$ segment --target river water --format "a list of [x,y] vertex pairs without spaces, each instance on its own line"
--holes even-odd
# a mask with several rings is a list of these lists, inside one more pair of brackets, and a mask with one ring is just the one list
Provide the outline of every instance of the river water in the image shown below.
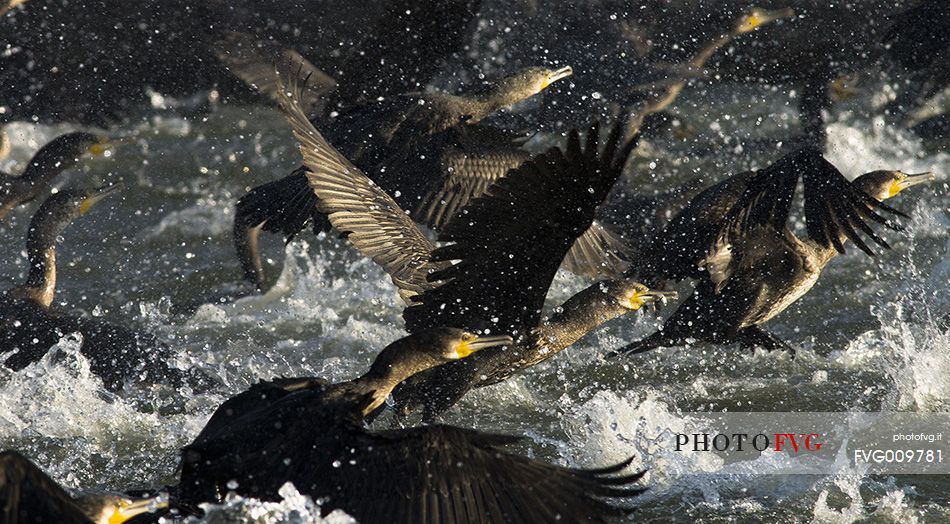
[[[149,116],[146,124],[128,125],[117,131],[130,137],[105,157],[92,159],[70,172],[62,186],[125,182],[125,190],[70,226],[59,245],[58,309],[98,317],[155,333],[175,349],[182,366],[199,366],[223,382],[221,390],[204,394],[137,389],[115,395],[106,391],[77,350],[79,341],[67,336],[43,361],[15,375],[0,369],[0,447],[21,449],[69,488],[122,489],[174,483],[179,449],[194,437],[220,402],[258,380],[281,376],[316,375],[339,381],[363,372],[379,348],[402,335],[401,304],[388,277],[339,238],[305,234],[285,247],[276,236],[262,242],[275,285],[268,293],[227,303],[203,303],[194,313],[178,314],[175,304],[210,300],[224,289],[233,288],[241,273],[229,239],[234,202],[248,187],[283,176],[299,163],[299,154],[284,120],[271,109],[223,106],[196,118]],[[848,468],[826,476],[756,475],[757,465],[727,469],[711,454],[675,452],[659,442],[661,434],[683,428],[691,411],[947,411],[950,407],[950,304],[946,291],[950,272],[950,200],[945,175],[950,172],[950,154],[938,145],[925,146],[909,134],[887,127],[858,101],[841,105],[830,120],[828,158],[849,177],[880,168],[938,172],[938,182],[904,192],[891,203],[912,215],[903,233],[886,233],[894,249],[873,260],[853,249],[831,263],[813,290],[768,325],[776,334],[800,348],[795,360],[780,352],[751,354],[732,347],[697,346],[663,349],[623,361],[604,361],[605,352],[654,331],[660,321],[641,312],[613,321],[555,358],[504,383],[474,392],[444,417],[449,423],[528,436],[518,451],[565,465],[601,466],[636,455],[635,466],[648,468],[649,492],[637,501],[636,520],[879,522],[929,522],[950,520],[950,481],[940,476],[867,476]],[[695,134],[686,140],[657,139],[643,145],[626,187],[639,191],[663,190],[699,174],[707,184],[749,167],[762,167],[778,156],[769,146],[748,146],[750,138],[782,139],[798,118],[785,101],[771,99],[768,92],[720,87],[721,96],[689,97],[679,107]],[[214,522],[222,510],[259,522],[319,522],[312,504],[287,489],[285,502],[272,504],[236,499],[207,519]],[[6,287],[25,278],[24,234],[35,205],[20,209],[0,226],[0,281]],[[9,127],[15,150],[1,167],[17,171],[36,147],[65,129],[17,125]],[[584,279],[561,272],[549,296],[552,305],[589,284]]]

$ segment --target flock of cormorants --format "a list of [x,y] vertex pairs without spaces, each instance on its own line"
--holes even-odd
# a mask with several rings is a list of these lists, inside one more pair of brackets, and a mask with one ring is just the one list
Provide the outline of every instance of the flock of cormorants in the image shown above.
[[[492,385],[554,356],[606,322],[640,309],[655,309],[680,298],[668,285],[688,278],[696,284],[655,334],[609,353],[610,358],[699,342],[794,352],[794,347],[763,327],[812,288],[824,267],[850,243],[874,257],[870,244],[891,249],[874,226],[900,230],[894,219],[907,215],[883,202],[908,188],[934,179],[934,174],[875,170],[849,181],[822,155],[823,128],[791,141],[793,149],[766,168],[732,175],[681,202],[668,198],[672,214],[648,234],[612,223],[602,206],[631,164],[642,134],[663,132],[658,118],[721,48],[766,24],[795,17],[791,10],[750,8],[668,74],[618,101],[608,118],[594,118],[563,134],[563,143],[536,154],[524,147],[533,134],[492,123],[492,117],[579,73],[570,67],[528,67],[498,79],[450,93],[413,89],[372,97],[350,78],[365,82],[366,58],[354,59],[351,69],[327,74],[294,50],[248,33],[230,31],[213,42],[213,53],[229,72],[278,105],[298,142],[303,164],[289,176],[254,188],[237,202],[232,236],[249,293],[268,289],[258,239],[261,230],[293,237],[306,228],[335,232],[388,273],[404,302],[405,337],[383,348],[365,375],[335,385],[316,377],[266,379],[225,401],[181,454],[179,483],[156,494],[72,496],[16,450],[0,454],[0,522],[116,522],[201,514],[200,504],[221,501],[228,492],[272,500],[286,481],[319,502],[324,513],[340,508],[361,522],[605,522],[629,513],[645,472],[628,471],[629,461],[596,469],[564,468],[504,450],[518,438],[437,424],[376,431],[367,427],[387,407],[403,417],[418,411],[428,424],[474,388]],[[107,134],[75,132],[59,136],[40,149],[20,176],[4,176],[0,186],[0,220],[17,207],[42,200],[25,233],[29,270],[24,282],[0,294],[0,357],[8,368],[18,371],[37,361],[67,333],[82,334],[81,351],[106,388],[119,392],[132,383],[186,385],[197,391],[220,387],[211,376],[171,365],[171,350],[156,337],[97,319],[70,315],[55,308],[57,240],[70,224],[122,189],[118,184],[92,189],[50,189],[61,172],[109,146]],[[559,268],[598,280],[543,316],[545,298]],[[803,187],[804,230],[788,225],[799,184]],[[923,2],[902,21],[931,9],[939,17],[938,2]],[[12,2],[3,12],[29,9],[32,3]],[[416,69],[418,88],[435,73]],[[911,45],[902,56],[920,52]]]

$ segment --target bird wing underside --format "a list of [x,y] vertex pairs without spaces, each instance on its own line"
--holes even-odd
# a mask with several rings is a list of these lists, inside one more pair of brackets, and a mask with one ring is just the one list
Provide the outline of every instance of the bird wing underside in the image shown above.
[[302,166],[286,177],[253,188],[237,202],[235,212],[235,223],[251,227],[255,227],[263,223],[263,230],[271,232],[282,233],[288,241],[301,231],[317,209],[317,198],[310,187],[306,176],[307,170]]
[[531,157],[530,153],[518,147],[522,137],[500,130],[480,125],[462,126],[467,129],[449,130],[451,143],[441,146],[439,166],[440,175],[423,195],[413,214],[415,220],[437,230],[444,228],[454,217],[474,199],[484,195],[492,184],[507,174],[509,170],[516,168]]
[[302,87],[300,79],[291,75],[287,86],[279,90],[280,108],[287,118],[299,143],[311,188],[319,200],[318,208],[328,215],[334,227],[347,235],[348,240],[363,254],[381,266],[390,276],[404,298],[435,286],[427,280],[427,274],[445,265],[429,263],[434,246],[396,202],[328,143],[309,121],[298,102]]
[[441,325],[472,329],[490,329],[495,332],[519,334],[537,325],[547,291],[557,269],[578,236],[590,227],[596,209],[619,176],[637,139],[621,143],[619,124],[612,130],[602,153],[598,154],[599,128],[594,124],[583,146],[576,130],[570,133],[565,150],[554,148],[526,162],[490,187],[487,193],[458,213],[442,232],[439,239],[451,243],[434,251],[433,261],[459,261],[454,265],[432,274],[429,279],[445,281],[440,286],[414,298],[419,303],[408,308],[404,314],[409,331]]
[[809,238],[821,246],[832,247],[840,253],[846,252],[841,238],[847,238],[868,255],[875,255],[857,232],[859,230],[876,243],[887,249],[891,247],[865,222],[870,219],[893,229],[897,228],[875,211],[879,210],[900,216],[906,215],[867,195],[855,187],[814,148],[804,148],[784,157],[772,165],[760,171],[753,177],[742,195],[727,215],[713,251],[721,249],[724,244],[733,244],[755,227],[768,227],[779,233],[786,227],[799,178],[803,183],[806,228]]
[[53,522],[65,524],[90,524],[90,519],[85,516],[66,491],[28,459],[15,451],[0,452],[0,521],[7,523],[26,522]]
[[336,81],[308,61],[297,52],[274,41],[262,40],[250,34],[239,32],[230,32],[214,43],[215,56],[226,66],[228,70],[246,84],[272,100],[278,101],[276,70],[288,71],[292,68],[299,69],[301,74],[309,78],[306,89],[301,93],[300,101],[307,114],[314,115],[322,113],[324,97],[336,87]]
[[520,439],[508,436],[485,434],[448,426],[429,426],[379,433],[371,436],[371,448],[360,448],[339,468],[338,495],[329,497],[328,506],[342,508],[361,522],[426,523],[451,523],[514,522],[537,523],[562,521],[583,523],[606,522],[623,515],[625,511],[605,501],[601,497],[631,497],[643,491],[633,485],[643,473],[621,474],[627,463],[597,470],[569,469],[548,464],[509,453],[501,447]]
[[597,278],[620,277],[630,266],[629,259],[633,253],[631,249],[619,234],[595,220],[591,225],[574,243],[565,258],[561,267],[578,275]]

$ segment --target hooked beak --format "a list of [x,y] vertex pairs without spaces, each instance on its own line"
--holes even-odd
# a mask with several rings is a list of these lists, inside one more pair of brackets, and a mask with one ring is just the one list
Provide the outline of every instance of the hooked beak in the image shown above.
[[932,172],[923,172],[925,173],[911,174],[905,174],[905,177],[897,182],[898,187],[902,190],[920,184],[936,180],[936,175]]
[[94,206],[102,200],[114,193],[118,192],[123,188],[123,184],[116,184],[111,186],[107,186],[95,189],[92,195],[83,200],[80,206],[80,214],[85,215]]
[[[115,512],[123,519],[117,522],[123,522],[145,513],[159,511],[157,510],[169,508],[168,496],[164,494],[157,495],[159,496],[132,501],[123,501]],[[114,522],[111,518],[109,522]]]
[[504,335],[502,336],[490,336],[484,337],[480,336],[473,341],[467,342],[467,349],[471,352],[476,352],[482,349],[514,344],[511,336]]
[[559,80],[570,76],[574,73],[570,65],[562,68],[549,72],[547,78],[545,78],[541,86],[542,90],[546,88],[551,84]]

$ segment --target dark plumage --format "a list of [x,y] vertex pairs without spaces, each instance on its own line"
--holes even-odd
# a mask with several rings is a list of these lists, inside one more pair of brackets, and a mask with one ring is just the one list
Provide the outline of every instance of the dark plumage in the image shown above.
[[0,522],[7,524],[55,523],[60,524],[119,524],[144,513],[156,511],[168,505],[164,497],[158,497],[135,500],[120,494],[89,494],[78,497],[71,496],[50,477],[20,453],[13,451],[0,452]]
[[380,404],[398,382],[423,370],[499,344],[511,343],[509,337],[481,338],[458,329],[436,328],[405,337],[384,349],[366,374],[349,382],[331,384],[310,378],[259,384],[222,404],[196,440],[182,451],[182,478],[178,490],[183,501],[191,504],[218,499],[229,489],[264,499],[275,499],[280,486],[289,480],[302,492],[324,501],[321,508],[325,513],[340,508],[363,523],[503,523],[526,522],[604,522],[625,512],[602,498],[629,498],[644,491],[632,486],[644,473],[621,474],[628,462],[597,470],[567,469],[512,454],[502,448],[520,439],[441,425],[388,431],[370,432],[363,427],[363,418]]
[[[933,174],[907,175],[898,171],[874,171],[849,182],[815,149],[807,148],[788,155],[764,170],[739,174],[701,192],[645,249],[642,264],[630,272],[650,283],[691,278],[700,280],[694,292],[684,301],[659,332],[619,351],[623,353],[638,353],[660,346],[679,345],[690,339],[721,343],[739,342],[744,346],[760,346],[770,350],[792,348],[760,327],[810,290],[824,267],[836,254],[844,252],[844,244],[849,239],[870,256],[874,254],[858,231],[885,248],[891,247],[866,223],[870,220],[895,228],[875,210],[905,216],[882,202],[906,187],[932,179]],[[803,182],[807,238],[799,239],[786,225],[799,179]]]
[[0,220],[17,207],[33,200],[48,191],[55,177],[76,164],[81,156],[88,151],[98,151],[104,141],[104,137],[84,132],[72,132],[57,137],[45,145],[32,157],[23,173],[18,178],[0,172]]
[[583,145],[577,132],[571,132],[565,149],[554,148],[522,164],[489,187],[485,194],[460,211],[442,232],[441,240],[453,243],[437,249],[395,200],[329,144],[312,125],[295,99],[301,88],[294,76],[289,87],[280,89],[281,105],[299,141],[309,182],[320,209],[354,246],[388,272],[410,306],[405,310],[406,328],[411,332],[438,326],[450,326],[486,332],[507,332],[516,335],[517,344],[505,350],[493,350],[462,362],[449,364],[413,377],[397,396],[397,401],[410,408],[423,403],[429,417],[453,405],[470,388],[500,381],[514,372],[549,358],[604,322],[662,297],[633,281],[619,280],[592,285],[565,303],[561,312],[542,322],[543,301],[555,273],[579,236],[592,227],[595,211],[619,176],[637,140],[621,141],[622,126],[614,126],[601,151],[598,125],[592,126]]
[[109,390],[120,390],[125,383],[144,382],[166,382],[176,385],[188,383],[196,387],[209,386],[208,378],[195,372],[183,371],[170,365],[171,351],[150,334],[140,334],[119,326],[91,318],[76,317],[59,313],[51,309],[56,283],[56,240],[70,223],[119,187],[114,186],[91,191],[66,190],[55,193],[44,202],[32,219],[27,237],[27,246],[30,268],[26,282],[0,294],[0,344],[4,365],[14,370],[20,370],[43,357],[64,335],[77,332],[83,336],[81,351],[89,360],[92,371],[99,375]]
[[[557,70],[531,68],[460,96],[439,93],[408,94],[357,107],[326,124],[333,143],[340,144],[342,153],[358,167],[373,174],[373,181],[394,197],[400,206],[412,212],[415,219],[438,230],[446,226],[459,209],[530,156],[519,147],[524,137],[477,123],[498,109],[533,95],[570,72],[570,67]],[[266,288],[255,238],[259,230],[280,232],[291,238],[311,220],[315,231],[325,230],[329,224],[317,208],[312,192],[302,190],[306,182],[302,169],[292,175],[255,188],[238,202],[235,219],[234,240],[246,278],[252,278],[259,288]],[[626,268],[624,241],[603,225],[598,225],[582,238],[568,260],[568,267],[583,274],[618,275]]]

